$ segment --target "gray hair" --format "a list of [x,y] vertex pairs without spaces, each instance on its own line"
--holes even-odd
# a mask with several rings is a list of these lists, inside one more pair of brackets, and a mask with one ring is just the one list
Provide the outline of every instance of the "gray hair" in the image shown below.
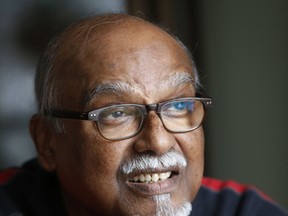
[[50,42],[40,57],[36,70],[35,79],[35,92],[37,101],[38,115],[44,118],[44,117],[49,121],[47,121],[50,125],[52,129],[53,129],[57,132],[63,132],[63,124],[59,120],[45,114],[47,113],[57,106],[57,101],[56,86],[55,77],[52,72],[57,52],[58,44],[59,46],[60,37],[57,37]]
[[[95,25],[95,22],[99,24],[110,22],[115,22],[123,20],[124,16],[132,18],[134,17],[128,15],[122,14],[106,14],[82,20],[73,24],[52,40],[48,45],[40,57],[37,67],[36,71],[35,80],[35,90],[38,108],[38,113],[41,117],[45,118],[50,125],[52,130],[59,133],[64,132],[63,121],[60,119],[54,118],[48,115],[52,110],[59,107],[58,101],[59,89],[58,91],[59,84],[56,77],[55,72],[55,64],[58,59],[57,55],[61,45],[63,36],[70,29],[74,29],[79,27],[89,32],[91,28]],[[194,84],[197,92],[201,86],[198,72],[194,61],[192,55],[189,51],[187,47],[175,36],[162,27],[158,26],[161,29],[166,32],[174,38],[183,49],[190,59],[193,67],[194,77]],[[133,19],[143,20],[137,17]],[[80,34],[76,36],[80,37],[84,35]]]

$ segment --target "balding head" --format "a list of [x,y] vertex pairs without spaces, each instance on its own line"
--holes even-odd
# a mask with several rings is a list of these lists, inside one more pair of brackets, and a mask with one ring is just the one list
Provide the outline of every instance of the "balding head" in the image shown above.
[[[69,88],[70,79],[73,72],[86,69],[78,61],[85,59],[89,52],[99,52],[99,56],[109,42],[106,41],[110,38],[110,42],[115,42],[117,45],[117,41],[128,36],[128,31],[131,38],[131,43],[138,39],[141,40],[141,38],[146,31],[153,31],[165,35],[175,41],[183,50],[190,59],[193,69],[192,80],[196,90],[199,88],[200,84],[197,70],[191,55],[187,49],[180,40],[162,29],[140,18],[124,14],[107,14],[81,20],[71,25],[62,33],[53,40],[50,43],[41,57],[37,69],[35,84],[35,89],[38,105],[39,114],[43,114],[54,108],[61,108],[59,95],[63,90],[63,88]],[[85,80],[78,85],[85,85]],[[86,97],[83,101],[82,105],[85,105]]]

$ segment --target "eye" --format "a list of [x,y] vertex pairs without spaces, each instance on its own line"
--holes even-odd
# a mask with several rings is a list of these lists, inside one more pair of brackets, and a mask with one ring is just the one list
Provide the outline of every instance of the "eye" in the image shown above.
[[131,115],[133,114],[128,110],[122,107],[118,107],[118,108],[109,109],[102,112],[101,115],[101,119],[104,120],[110,121],[113,120],[117,120],[122,119]]
[[172,116],[176,117],[177,116],[179,117],[187,114],[193,112],[194,108],[194,102],[189,100],[185,101],[175,101],[169,102],[163,106],[161,111],[162,113],[163,114],[167,116]]
[[169,111],[176,111],[174,112],[183,111],[193,111],[194,107],[194,102],[192,101],[178,101],[176,102],[172,102],[168,104],[167,103],[166,109]]
[[110,114],[111,116],[111,117],[115,118],[119,118],[124,116],[126,114],[122,111],[116,111]]
[[174,102],[172,105],[172,107],[176,110],[182,110],[186,108],[187,106],[187,102]]
[[126,124],[131,126],[132,124],[137,123],[141,120],[143,116],[141,110],[138,108],[132,105],[122,105],[118,106],[112,106],[104,108],[100,113],[98,119],[98,124],[105,127],[110,126],[118,126]]

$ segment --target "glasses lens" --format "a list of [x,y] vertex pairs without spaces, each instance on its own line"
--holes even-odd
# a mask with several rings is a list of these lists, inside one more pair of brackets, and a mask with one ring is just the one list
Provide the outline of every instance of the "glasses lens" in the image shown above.
[[204,115],[204,110],[202,102],[198,100],[192,99],[182,99],[184,100],[179,100],[168,102],[162,106],[161,111],[161,116],[163,123],[167,129],[173,132],[183,132],[195,129],[199,127],[202,122]]
[[144,114],[143,116],[142,110],[139,107],[131,105],[115,105],[117,106],[112,106],[102,110],[100,113],[97,121],[99,130],[102,135],[103,136],[108,139],[114,140],[126,138],[132,136],[137,133],[142,123]]

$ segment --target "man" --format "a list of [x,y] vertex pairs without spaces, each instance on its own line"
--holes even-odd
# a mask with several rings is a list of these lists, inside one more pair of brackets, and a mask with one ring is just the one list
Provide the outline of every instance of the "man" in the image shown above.
[[204,110],[212,104],[211,99],[197,97],[200,84],[194,63],[185,47],[174,37],[152,24],[141,19],[127,15],[114,14],[98,16],[81,21],[69,27],[49,45],[39,62],[36,77],[36,94],[38,102],[39,113],[32,118],[30,125],[31,134],[37,148],[39,165],[36,161],[29,162],[21,169],[8,170],[2,174],[2,185],[0,195],[2,215],[22,214],[27,215],[67,215],[71,216],[86,215],[226,215],[286,215],[284,211],[252,189],[237,186],[241,191],[235,191],[234,182],[223,183],[208,179],[202,180],[203,172],[204,134],[201,125],[204,115]]

